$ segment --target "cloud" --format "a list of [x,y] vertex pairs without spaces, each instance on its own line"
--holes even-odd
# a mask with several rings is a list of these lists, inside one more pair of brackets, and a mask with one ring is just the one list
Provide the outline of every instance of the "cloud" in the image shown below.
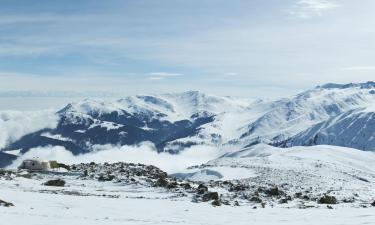
[[148,79],[153,80],[162,80],[165,78],[163,77],[151,77]]
[[23,155],[15,161],[13,163],[10,167],[13,168],[19,166],[24,159],[37,158],[44,160],[57,160],[60,162],[68,164],[79,163],[86,163],[93,162],[102,163],[106,162],[113,163],[117,162],[140,163],[151,165],[154,165],[164,170],[169,173],[172,173],[180,171],[190,166],[201,164],[220,156],[222,152],[214,147],[206,146],[194,146],[185,150],[180,154],[174,155],[167,153],[157,153],[153,143],[145,142],[138,145],[132,146],[118,146],[108,145],[96,146],[94,147],[95,151],[87,154],[75,156],[64,148],[59,146],[51,147],[35,148]]
[[25,135],[45,128],[52,128],[56,127],[58,122],[58,118],[53,111],[49,110],[43,111],[32,111],[28,112],[14,111],[0,111],[0,149],[5,147],[11,142],[15,141]]
[[149,74],[152,76],[163,77],[172,77],[181,76],[184,74],[177,73],[161,72],[154,72]]
[[353,66],[351,67],[344,67],[340,69],[343,71],[368,71],[375,70],[375,66]]
[[293,6],[291,9],[287,10],[288,13],[292,15],[296,16],[300,18],[308,18],[316,16],[321,16],[326,12],[334,9],[339,7],[341,6],[337,3],[329,0],[298,0]]
[[183,76],[183,74],[179,73],[160,72],[153,72],[148,74],[150,75],[149,79],[152,80],[161,80],[172,77],[176,77]]

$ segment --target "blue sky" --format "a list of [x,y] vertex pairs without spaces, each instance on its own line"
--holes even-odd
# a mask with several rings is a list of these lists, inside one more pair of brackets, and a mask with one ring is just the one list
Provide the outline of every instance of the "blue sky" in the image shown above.
[[73,1],[53,0],[0,0],[0,91],[107,91],[128,94],[198,90],[215,94],[245,96],[276,96],[293,93],[326,82],[358,82],[373,80],[375,51],[375,1],[369,0],[231,0],[190,0],[128,0],[77,0]]

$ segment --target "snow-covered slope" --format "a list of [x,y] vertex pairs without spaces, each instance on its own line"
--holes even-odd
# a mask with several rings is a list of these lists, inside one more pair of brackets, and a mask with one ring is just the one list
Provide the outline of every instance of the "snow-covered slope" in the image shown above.
[[365,108],[363,109],[355,109],[341,114],[321,123],[317,124],[293,137],[281,145],[285,147],[300,145],[314,145],[325,144],[343,146],[366,150],[375,151],[375,108]]
[[[259,144],[239,151],[228,153],[219,158],[210,161],[197,167],[191,167],[184,172],[187,174],[193,173],[202,175],[199,177],[192,177],[196,180],[206,181],[208,179],[217,180],[212,185],[228,189],[227,198],[231,198],[237,194],[235,190],[240,190],[242,195],[246,195],[251,196],[244,199],[250,199],[259,188],[277,187],[290,196],[296,196],[296,192],[307,196],[303,198],[313,201],[326,194],[332,195],[340,202],[371,203],[375,197],[375,191],[372,186],[375,181],[375,153],[342,147],[322,145],[307,147],[302,146],[287,148],[278,148],[263,144]],[[206,177],[198,171],[211,171]],[[223,182],[219,180],[233,180],[232,184],[228,186],[228,182]],[[236,179],[230,174],[238,174]],[[239,204],[246,204],[245,200]],[[211,175],[217,173],[215,178]]]
[[249,124],[245,133],[243,133],[240,139],[243,142],[250,143],[258,138],[265,142],[276,142],[284,140],[305,130],[309,127],[329,119],[345,112],[355,109],[370,106],[375,104],[375,96],[373,92],[375,89],[375,83],[369,82],[370,83],[347,85],[329,84],[301,93],[294,97],[273,102],[264,114]]
[[[271,224],[292,224],[353,225],[372,224],[375,218],[374,209],[371,205],[374,190],[364,181],[358,181],[344,173],[340,174],[342,180],[336,179],[339,183],[331,189],[329,195],[338,197],[338,204],[317,204],[318,200],[313,199],[315,186],[307,186],[301,187],[309,192],[297,192],[293,195],[287,185],[281,186],[275,191],[270,193],[257,184],[254,188],[245,184],[249,180],[209,182],[199,185],[195,183],[183,180],[174,180],[155,167],[138,164],[99,164],[92,163],[74,165],[72,172],[57,171],[51,172],[40,172],[5,170],[0,170],[0,184],[1,188],[0,211],[1,221],[8,224],[27,224],[31,225],[52,224],[62,225],[69,224],[92,224],[97,225],[106,224],[184,224],[189,225],[212,224],[219,225],[234,224],[245,225],[251,223],[266,225]],[[370,168],[359,168],[357,162],[366,152],[352,155],[350,150],[341,149],[336,152],[339,156],[330,161],[331,165],[326,161],[316,164],[321,166],[313,167],[314,171],[319,169],[326,170],[326,165],[334,169],[333,174],[337,173],[333,163],[354,163],[354,165],[346,164],[350,168],[366,170]],[[282,157],[288,160],[295,160],[299,159],[310,166],[317,157],[326,156],[315,151],[309,156],[305,151],[294,151],[284,155],[272,153],[268,158],[271,163],[264,166],[275,166],[280,169],[276,161]],[[232,159],[243,160],[241,165],[248,166],[247,161],[262,156],[248,156],[252,149],[248,149],[240,153],[232,154],[225,163],[221,158],[222,169],[228,169],[224,165]],[[332,189],[344,182],[353,182],[353,189],[347,190],[345,184],[343,189]],[[216,197],[221,204],[212,205],[215,201],[198,198],[206,195]],[[272,147],[269,152],[265,146],[258,146],[258,154],[263,151],[267,154],[273,151]],[[60,186],[48,186],[47,183],[56,183],[56,179],[65,182]],[[313,182],[316,178],[315,176],[305,178]],[[346,193],[348,197],[344,197],[335,193]],[[253,168],[245,167],[241,169],[249,171]],[[283,176],[287,182],[292,179]],[[348,161],[348,157],[356,157]],[[277,176],[270,173],[271,178]],[[291,198],[284,198],[287,194]],[[225,189],[230,186],[230,191]],[[8,203],[7,208],[4,203]],[[241,156],[246,158],[237,158]],[[235,167],[231,169],[240,169]]]

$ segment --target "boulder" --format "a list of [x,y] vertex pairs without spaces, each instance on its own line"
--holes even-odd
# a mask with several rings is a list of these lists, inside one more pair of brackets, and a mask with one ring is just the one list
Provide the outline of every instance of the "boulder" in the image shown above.
[[333,196],[326,195],[322,196],[320,199],[319,197],[318,203],[321,204],[336,204],[338,203],[336,198]]
[[44,183],[45,186],[52,186],[61,187],[65,186],[65,181],[61,179],[56,179],[58,180],[50,180]]
[[208,189],[205,185],[201,184],[200,183],[197,189],[198,194],[203,194],[207,192],[208,190]]
[[202,199],[202,201],[206,202],[212,200],[219,200],[219,196],[218,192],[205,192],[207,193],[203,194]]

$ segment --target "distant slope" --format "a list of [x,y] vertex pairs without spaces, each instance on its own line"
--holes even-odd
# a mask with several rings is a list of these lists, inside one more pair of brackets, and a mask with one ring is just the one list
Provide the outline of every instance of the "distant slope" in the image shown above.
[[15,155],[8,154],[0,151],[0,168],[5,167],[11,164],[11,162],[17,158]]
[[342,146],[356,148],[358,149],[374,151],[375,149],[375,110],[371,110],[369,107],[364,109],[360,109],[348,111],[321,123],[317,124],[293,137],[280,145],[284,147],[303,145],[321,145],[321,144]]

